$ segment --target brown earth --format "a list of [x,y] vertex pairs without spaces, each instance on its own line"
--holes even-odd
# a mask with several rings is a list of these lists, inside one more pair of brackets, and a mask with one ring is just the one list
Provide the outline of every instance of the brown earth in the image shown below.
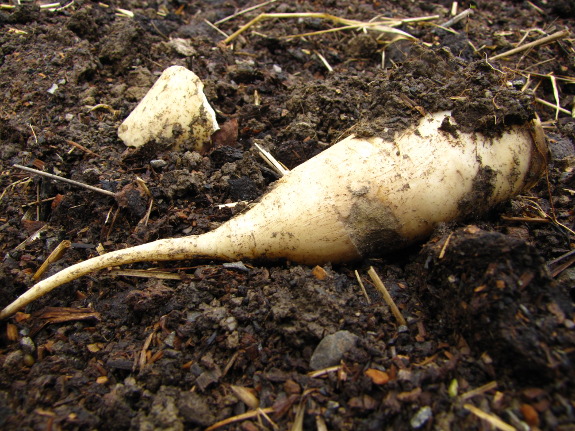
[[[488,58],[561,30],[573,30],[574,1],[490,1],[458,4],[474,13],[448,30],[437,26],[450,19],[451,2],[350,1],[274,2],[216,25],[228,36],[260,12],[322,12],[366,22],[379,16],[405,18],[438,15],[434,20],[405,23],[399,27],[419,40],[391,42],[387,34],[347,30],[293,38],[288,36],[334,28],[339,25],[316,17],[264,20],[227,45],[222,34],[209,25],[263,1],[113,2],[76,1],[55,11],[35,4],[0,9],[0,152],[1,156],[0,239],[4,258],[0,266],[0,306],[4,307],[33,284],[32,276],[50,253],[63,239],[73,244],[49,270],[49,274],[96,254],[98,244],[111,251],[156,239],[207,232],[231,217],[234,210],[217,208],[220,203],[257,200],[277,177],[252,148],[258,142],[291,169],[348,134],[390,136],[430,111],[451,110],[463,130],[497,135],[503,128],[539,116],[545,127],[551,152],[549,170],[529,193],[482,214],[470,210],[468,220],[438,227],[428,243],[389,255],[377,249],[372,257],[353,264],[314,268],[286,262],[261,263],[167,262],[160,267],[175,279],[146,279],[100,273],[64,285],[0,325],[0,428],[5,429],[203,429],[224,419],[253,411],[256,402],[263,411],[221,429],[322,429],[345,430],[416,429],[484,430],[496,417],[517,429],[575,430],[574,371],[575,350],[573,242],[574,216],[575,58],[571,36],[496,61]],[[129,151],[117,137],[117,128],[166,67],[181,64],[199,75],[224,131],[213,138],[213,146],[204,153],[151,146]],[[19,171],[13,164],[30,166],[118,193],[115,198]],[[378,272],[408,324],[400,326],[367,275],[370,265]],[[556,103],[555,92],[564,110],[559,112],[539,101]],[[144,180],[154,202],[148,216],[150,198],[136,178]],[[365,283],[366,296],[358,286],[356,269]],[[137,269],[151,268],[151,263],[132,265]]]

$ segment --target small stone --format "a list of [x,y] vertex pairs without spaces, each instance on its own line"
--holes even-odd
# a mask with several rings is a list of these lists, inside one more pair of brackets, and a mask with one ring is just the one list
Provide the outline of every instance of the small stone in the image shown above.
[[314,371],[336,365],[340,362],[344,354],[356,345],[358,337],[350,332],[345,330],[342,330],[323,338],[316,348],[312,355],[310,362],[310,366]]
[[167,164],[167,162],[163,160],[159,159],[155,159],[150,161],[150,166],[155,169],[160,169],[166,166]]
[[407,369],[400,369],[397,374],[397,380],[402,381],[408,381],[408,382],[412,380],[412,375],[413,375],[412,371],[411,371]]
[[22,337],[20,341],[20,345],[25,353],[33,353],[36,349],[36,347],[34,341],[29,337]]
[[423,426],[433,415],[432,409],[428,406],[423,406],[425,407],[420,408],[416,414],[411,418],[410,423],[413,429],[417,429]]
[[246,267],[244,263],[240,261],[236,261],[238,262],[233,262],[223,263],[223,267],[227,269],[232,269],[244,272],[248,272],[250,271],[248,267]]
[[230,331],[231,332],[237,329],[238,325],[236,318],[232,316],[228,316],[220,322],[220,326]]
[[175,331],[173,331],[169,333],[164,340],[163,340],[166,345],[173,348],[175,344],[176,339],[176,335]]

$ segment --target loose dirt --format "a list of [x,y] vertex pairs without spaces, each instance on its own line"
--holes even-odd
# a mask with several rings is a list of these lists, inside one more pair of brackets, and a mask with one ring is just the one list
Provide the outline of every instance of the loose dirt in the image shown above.
[[[35,4],[0,9],[0,239],[0,306],[5,306],[32,285],[32,276],[62,239],[73,243],[49,274],[97,254],[100,246],[109,251],[165,237],[198,234],[212,229],[245,207],[219,208],[218,204],[257,200],[278,177],[259,157],[253,145],[260,144],[291,169],[349,134],[390,137],[431,111],[451,110],[458,125],[444,124],[444,133],[479,131],[496,136],[504,127],[541,117],[551,150],[547,175],[529,192],[479,217],[470,209],[467,221],[440,226],[426,243],[389,255],[375,249],[372,257],[353,264],[312,268],[287,262],[165,262],[159,269],[170,275],[160,279],[98,273],[64,285],[0,325],[0,428],[5,429],[201,429],[261,407],[260,411],[221,429],[253,430],[274,429],[321,429],[345,430],[414,429],[484,430],[497,418],[518,429],[572,430],[575,422],[573,385],[575,349],[573,244],[574,144],[575,58],[571,36],[496,61],[488,58],[564,29],[573,30],[574,2],[459,2],[460,10],[470,5],[474,13],[448,30],[437,25],[449,21],[452,2],[338,1],[272,2],[216,25],[228,35],[262,12],[322,12],[366,22],[380,16],[404,18],[438,15],[435,20],[406,23],[399,27],[418,39],[393,41],[389,35],[351,29],[291,39],[293,35],[332,29],[338,25],[318,18],[265,19],[227,45],[223,35],[210,25],[262,1],[131,1],[93,2],[80,0],[54,11]],[[204,153],[151,146],[128,151],[117,136],[117,129],[165,68],[182,65],[199,75],[222,128]],[[115,198],[21,172],[13,164],[27,165],[114,192]],[[408,323],[400,326],[366,272],[373,265]],[[152,263],[133,265],[132,269],[150,269]],[[363,281],[365,292],[359,287],[355,270]]]

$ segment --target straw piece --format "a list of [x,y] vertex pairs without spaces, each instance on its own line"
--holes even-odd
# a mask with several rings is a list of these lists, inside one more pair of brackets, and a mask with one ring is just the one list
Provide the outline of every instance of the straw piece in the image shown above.
[[384,284],[375,271],[371,266],[368,272],[376,288],[381,292],[386,303],[387,303],[399,324],[407,327],[407,323],[385,286]]
[[467,17],[473,13],[473,9],[467,9],[444,23],[440,25],[441,27],[448,28]]
[[33,276],[32,278],[35,282],[42,276],[51,264],[58,260],[67,249],[71,247],[71,242],[68,240],[63,240],[50,254]]
[[273,413],[274,409],[270,407],[269,408],[259,409],[246,412],[246,413],[225,419],[214,424],[205,429],[205,431],[212,431],[216,429],[220,428],[229,424],[259,416],[264,413]]
[[519,47],[510,50],[500,54],[490,57],[489,60],[494,60],[510,56],[520,52],[522,52],[531,48],[553,42],[553,41],[567,37],[569,34],[569,30],[563,30],[558,32],[557,32],[536,41],[528,43]]
[[371,305],[371,301],[368,295],[363,282],[357,270],[354,271],[357,280],[362,291],[369,305],[370,303]]
[[470,404],[465,404],[463,407],[480,418],[488,422],[493,426],[498,429],[502,431],[516,431],[516,428],[506,423],[498,417],[492,414],[487,413],[474,406]]

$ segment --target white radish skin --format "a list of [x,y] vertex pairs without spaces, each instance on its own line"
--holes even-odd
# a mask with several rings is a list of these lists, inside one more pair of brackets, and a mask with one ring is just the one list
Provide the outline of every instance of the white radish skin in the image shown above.
[[355,260],[376,250],[383,252],[400,248],[420,240],[429,235],[438,223],[451,221],[475,211],[480,212],[519,193],[534,184],[544,170],[547,150],[542,129],[538,122],[511,127],[500,138],[487,138],[480,134],[458,133],[456,137],[439,129],[448,112],[425,116],[418,126],[405,131],[392,142],[376,138],[363,139],[351,137],[345,139],[294,169],[276,183],[254,208],[228,221],[215,230],[202,235],[160,240],[142,245],[115,251],[75,264],[36,284],[0,313],[0,319],[5,318],[60,285],[97,270],[137,262],[193,259],[198,257],[230,261],[244,259],[286,259],[305,264],[333,263]]

